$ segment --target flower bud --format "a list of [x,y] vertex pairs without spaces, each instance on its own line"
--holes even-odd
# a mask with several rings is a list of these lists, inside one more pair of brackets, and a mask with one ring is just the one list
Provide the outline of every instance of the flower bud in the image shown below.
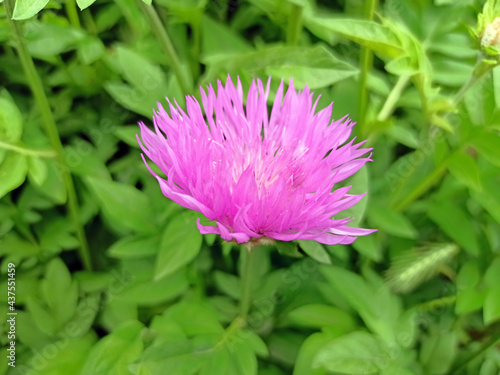
[[495,19],[492,23],[486,25],[481,41],[481,46],[486,47],[491,47],[500,48],[500,17]]

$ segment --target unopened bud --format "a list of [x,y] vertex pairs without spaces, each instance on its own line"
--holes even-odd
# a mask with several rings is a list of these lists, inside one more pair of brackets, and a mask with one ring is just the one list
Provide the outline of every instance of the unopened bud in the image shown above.
[[482,47],[495,47],[500,49],[500,17],[495,19],[492,23],[486,25],[481,42]]

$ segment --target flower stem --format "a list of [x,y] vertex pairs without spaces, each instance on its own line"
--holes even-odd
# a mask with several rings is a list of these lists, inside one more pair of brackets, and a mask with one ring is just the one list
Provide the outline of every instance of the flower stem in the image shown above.
[[291,4],[291,12],[290,16],[288,20],[287,28],[286,41],[288,45],[297,45],[299,41],[302,28],[302,7],[296,4]]
[[388,119],[391,115],[395,108],[396,103],[410,79],[410,76],[404,75],[406,76],[400,76],[398,80],[388,96],[380,112],[377,117],[377,121],[384,121]]
[[[363,128],[365,127],[366,113],[368,101],[367,82],[368,73],[372,66],[373,62],[373,56],[372,52],[369,48],[362,46],[360,54],[361,71],[359,85],[359,110],[358,116],[359,120],[358,125],[360,134],[364,134]],[[366,2],[365,9],[365,15],[367,20],[372,20],[374,15],[377,3],[377,0],[370,0]]]
[[150,23],[151,27],[167,57],[170,61],[170,65],[176,76],[182,91],[186,94],[190,93],[189,85],[182,70],[182,65],[169,36],[156,10],[153,5],[147,5],[142,0],[138,0],[138,4]]
[[456,375],[460,374],[463,369],[471,362],[495,345],[500,341],[500,332],[497,331],[496,333],[492,335],[490,339],[486,341],[480,346],[478,350],[466,357],[461,361],[454,366],[449,373],[450,374]]
[[19,22],[12,20],[14,0],[5,0],[4,4],[11,30],[23,69],[27,78],[29,85],[41,114],[44,125],[52,146],[56,154],[56,160],[59,165],[64,167],[61,172],[63,180],[68,196],[68,209],[75,228],[76,233],[80,243],[79,253],[84,266],[88,270],[92,270],[90,253],[88,247],[83,226],[81,225],[80,220],[79,208],[75,189],[71,174],[70,174],[63,157],[63,147],[51,109],[48,99],[45,93],[41,79],[37,72],[32,58],[23,40]]
[[71,25],[76,28],[81,28],[80,22],[79,20],[78,13],[75,0],[66,0],[65,2],[66,12]]
[[46,157],[48,158],[57,156],[57,153],[53,150],[37,150],[28,148],[23,146],[15,145],[8,143],[0,141],[0,149],[10,150],[22,154],[31,156]]
[[[247,250],[242,250],[242,254],[241,253],[243,265],[242,270],[241,291],[240,308],[240,316],[246,321],[251,306],[252,296],[253,283],[255,271],[254,272],[255,255],[256,247],[249,247]],[[247,251],[245,254],[243,251]]]

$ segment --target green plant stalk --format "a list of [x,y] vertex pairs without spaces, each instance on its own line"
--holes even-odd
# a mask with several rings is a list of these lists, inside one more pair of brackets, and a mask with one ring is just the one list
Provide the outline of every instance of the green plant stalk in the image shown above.
[[[462,149],[463,146],[454,151],[446,158],[423,180],[417,185],[413,189],[404,199],[393,206],[396,211],[401,211],[421,196],[432,186],[433,186],[442,175],[447,167],[452,155]],[[485,74],[492,69],[481,70],[478,74],[477,69],[480,63],[480,61],[476,64],[476,68],[469,79],[459,90],[455,96],[453,101],[455,105],[458,105],[463,99],[467,91]]]
[[240,313],[240,317],[246,321],[248,316],[249,311],[251,306],[252,298],[253,280],[254,280],[253,276],[255,272],[254,268],[255,256],[255,252],[257,249],[257,247],[248,247],[246,255],[242,260],[243,261],[241,285]]
[[400,76],[398,80],[388,96],[382,108],[377,117],[377,121],[386,121],[390,117],[394,110],[396,104],[402,93],[404,89],[408,83],[411,77],[409,76]]
[[496,332],[496,333],[492,335],[490,339],[482,344],[480,348],[473,353],[466,357],[461,361],[454,366],[448,374],[457,375],[463,373],[462,371],[468,364],[481,355],[500,341],[500,332]]
[[79,20],[78,11],[76,5],[76,1],[74,0],[66,0],[65,2],[66,12],[71,25],[76,28],[81,28],[81,25]]
[[[359,94],[358,125],[359,126],[358,130],[361,135],[365,136],[366,129],[365,131],[366,114],[368,103],[367,80],[369,72],[373,64],[373,53],[369,48],[362,46],[360,53],[360,59],[361,71],[359,83]],[[377,0],[370,0],[366,2],[365,15],[367,20],[372,20],[374,15],[377,4]]]
[[291,4],[291,13],[288,19],[287,29],[286,36],[286,43],[289,45],[297,45],[300,39],[300,35],[302,30],[302,7],[296,4]]
[[37,72],[32,58],[23,39],[19,23],[12,19],[14,0],[5,0],[4,4],[12,34],[15,42],[21,63],[30,87],[42,117],[44,125],[52,146],[56,153],[56,161],[63,167],[61,172],[63,180],[68,196],[68,210],[74,225],[77,236],[80,243],[79,253],[84,266],[88,271],[92,269],[90,253],[88,247],[83,226],[80,223],[80,217],[77,197],[72,177],[65,163],[63,156],[63,147],[51,109],[48,99],[44,91],[41,79]]
[[182,70],[181,62],[176,52],[172,42],[156,10],[153,5],[148,5],[140,0],[138,0],[139,6],[145,15],[149,22],[153,31],[157,38],[167,57],[170,61],[170,65],[176,76],[180,86],[184,94],[190,93],[189,85]]
[[32,156],[43,157],[49,158],[57,156],[57,153],[53,150],[39,150],[27,148],[22,146],[16,145],[11,144],[0,141],[0,149],[2,149],[14,151],[20,154]]

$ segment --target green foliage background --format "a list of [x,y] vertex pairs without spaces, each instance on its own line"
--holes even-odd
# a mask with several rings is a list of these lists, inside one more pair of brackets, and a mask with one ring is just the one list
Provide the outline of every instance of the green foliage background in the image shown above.
[[[1,341],[0,374],[88,375],[243,374],[279,375],[370,374],[392,375],[465,374],[494,375],[500,372],[500,73],[497,46],[480,46],[484,28],[500,14],[495,1],[453,0],[338,0],[161,0],[149,1],[116,0],[3,0],[0,11],[0,253],[2,257],[0,291]],[[310,86],[320,97],[320,108],[334,101],[334,118],[349,114],[357,123],[355,134],[374,148],[374,160],[345,184],[369,195],[346,215],[356,217],[355,225],[380,229],[376,234],[358,239],[352,246],[326,246],[305,240],[255,248],[255,271],[249,278],[253,301],[247,320],[238,315],[245,250],[210,235],[202,237],[195,227],[196,216],[164,198],[142,161],[135,136],[139,120],[149,121],[157,101],[173,97],[183,106],[185,93],[199,97],[198,86],[225,80],[228,74],[240,77],[246,89],[254,77],[272,77],[271,100],[281,79],[293,78],[296,87]],[[15,264],[16,368],[8,366],[7,312],[10,306],[7,293],[10,263]]]

